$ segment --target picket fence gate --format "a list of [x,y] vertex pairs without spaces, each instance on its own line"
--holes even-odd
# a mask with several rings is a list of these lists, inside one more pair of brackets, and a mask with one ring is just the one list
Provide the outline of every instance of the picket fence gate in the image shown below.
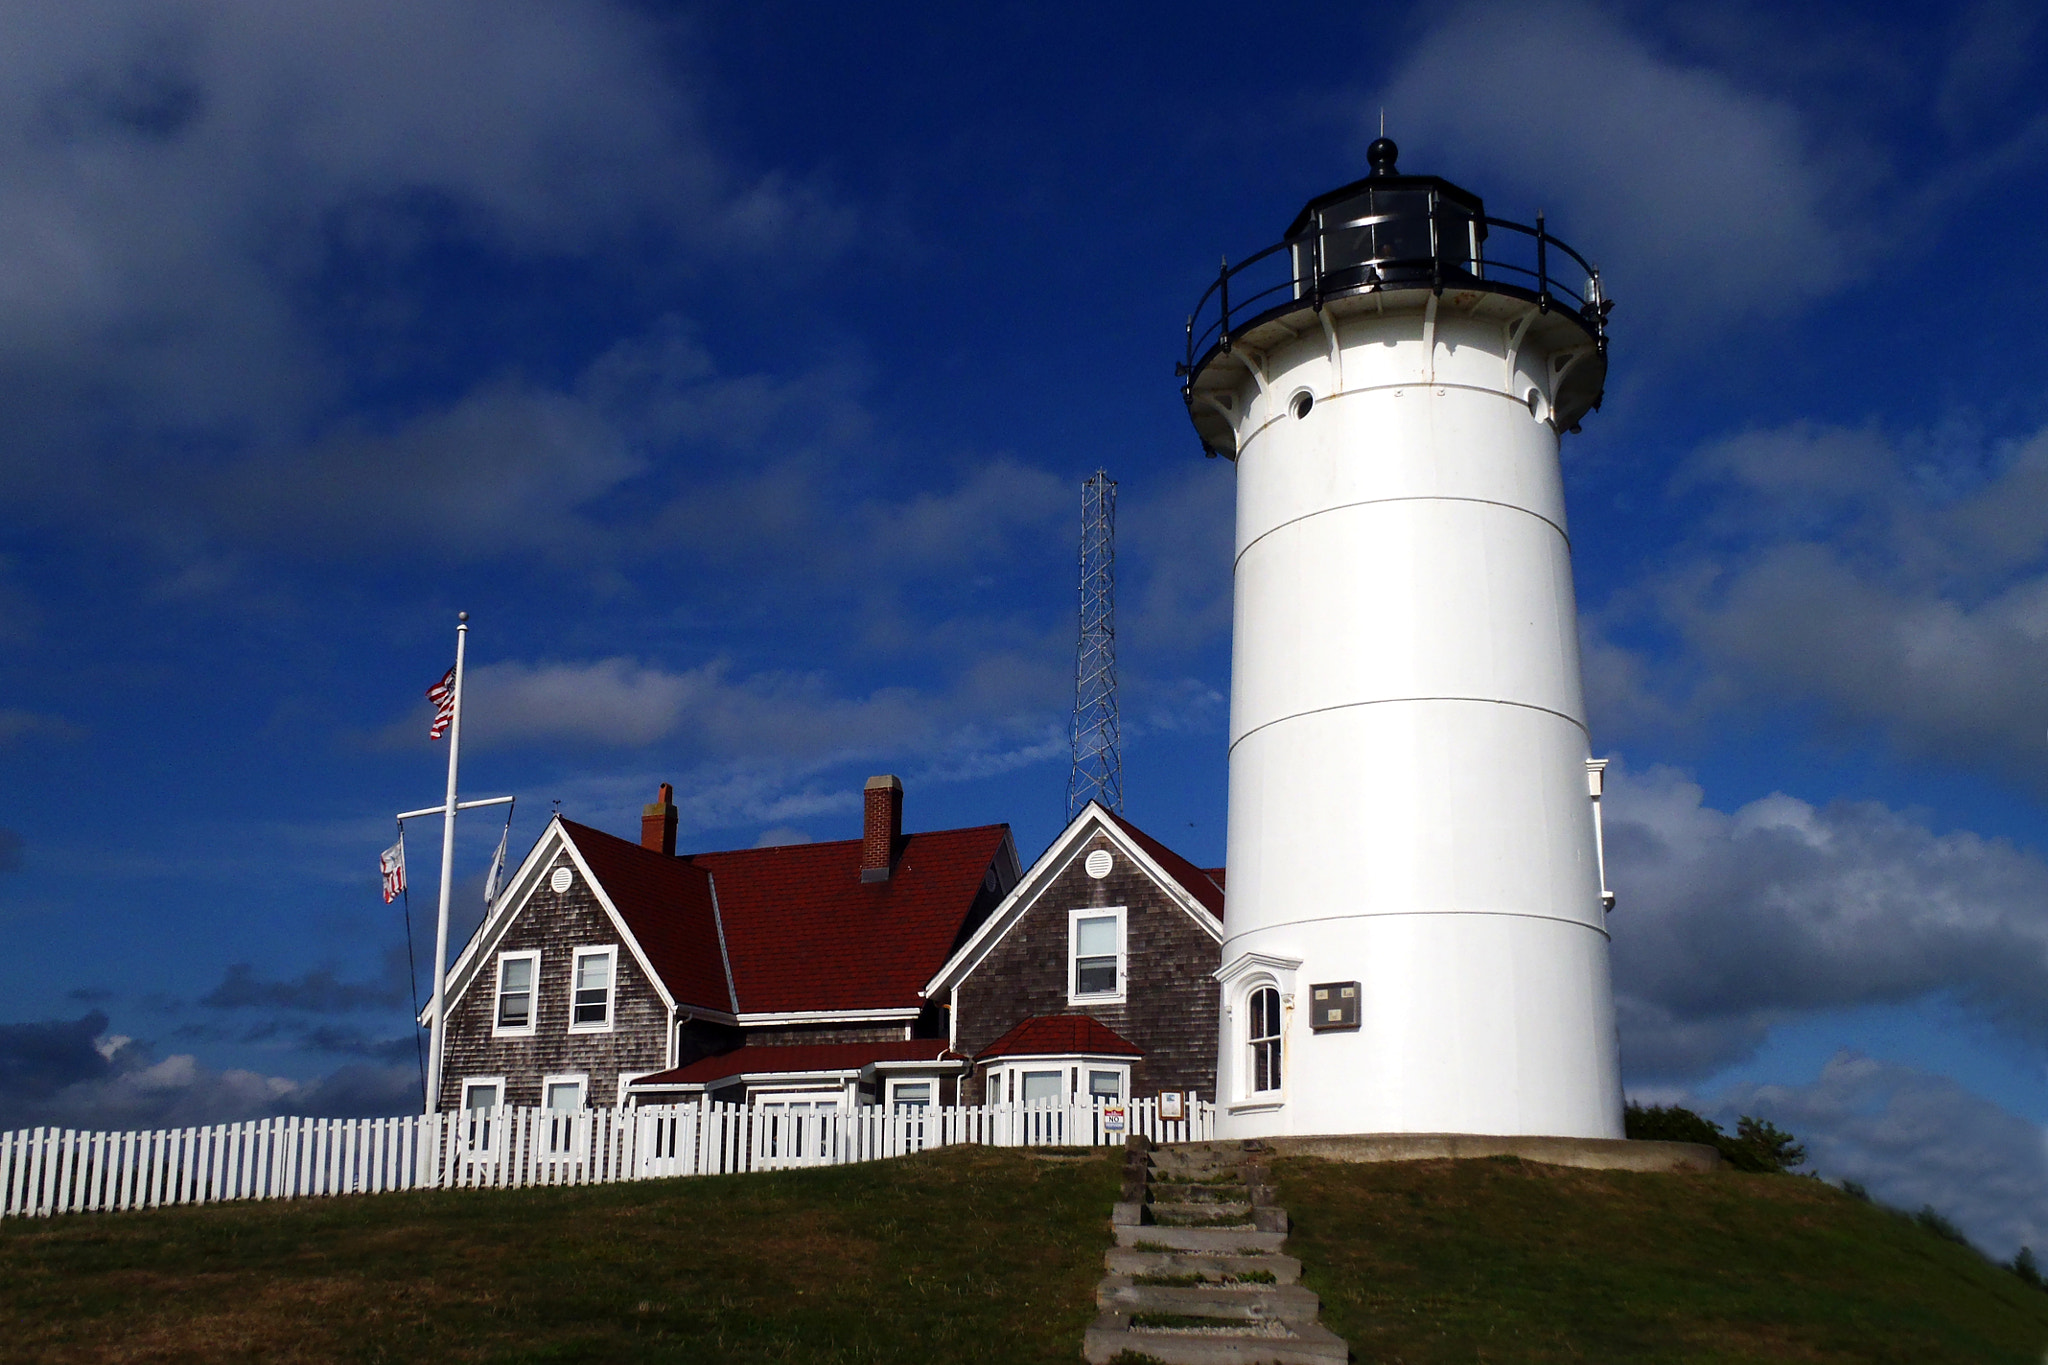
[[362,1119],[281,1118],[154,1132],[85,1132],[40,1128],[0,1134],[0,1217],[117,1210],[232,1200],[290,1198],[414,1189],[582,1184],[831,1165],[882,1159],[953,1144],[1077,1147],[1120,1144],[1133,1132],[1163,1143],[1213,1139],[1215,1107],[1190,1100],[1181,1119],[1162,1119],[1156,1097],[1120,1105],[1103,1101],[946,1107],[870,1106],[811,1111],[715,1104],[568,1111],[510,1107],[448,1114]]

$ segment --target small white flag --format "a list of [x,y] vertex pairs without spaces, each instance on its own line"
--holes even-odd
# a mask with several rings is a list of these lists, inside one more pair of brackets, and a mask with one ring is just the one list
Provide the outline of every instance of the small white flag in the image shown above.
[[399,841],[380,855],[380,863],[383,880],[383,898],[387,905],[406,889],[405,862],[402,832]]
[[494,907],[502,886],[502,880],[507,851],[510,823],[509,819],[493,858],[486,881],[485,894],[487,915]]
[[428,689],[425,695],[436,707],[435,717],[430,729],[430,739],[438,740],[446,731],[454,715],[455,701],[455,670],[452,666],[441,680]]

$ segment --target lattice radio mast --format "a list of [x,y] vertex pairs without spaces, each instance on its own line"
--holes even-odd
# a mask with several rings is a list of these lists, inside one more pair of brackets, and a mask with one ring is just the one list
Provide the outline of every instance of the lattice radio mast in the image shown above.
[[1079,569],[1079,628],[1072,740],[1073,762],[1067,796],[1067,817],[1069,821],[1092,799],[1120,815],[1123,805],[1114,626],[1114,542],[1116,483],[1100,468],[1083,485]]

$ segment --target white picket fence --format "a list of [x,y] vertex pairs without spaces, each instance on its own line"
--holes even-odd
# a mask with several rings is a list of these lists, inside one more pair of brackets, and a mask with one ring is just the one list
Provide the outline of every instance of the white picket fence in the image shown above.
[[156,1132],[101,1133],[39,1128],[0,1135],[0,1216],[115,1210],[243,1199],[274,1199],[411,1189],[578,1184],[842,1164],[888,1158],[951,1144],[1069,1147],[1120,1144],[1133,1132],[1163,1143],[1213,1139],[1214,1106],[1191,1101],[1182,1120],[1161,1120],[1157,1098],[1117,1106],[1104,1102],[800,1111],[721,1104],[565,1111],[507,1108],[440,1115],[348,1120],[292,1117]]

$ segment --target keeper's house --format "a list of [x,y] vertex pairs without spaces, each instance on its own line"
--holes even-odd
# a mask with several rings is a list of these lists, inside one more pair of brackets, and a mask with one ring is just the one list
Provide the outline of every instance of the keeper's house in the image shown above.
[[1172,1089],[1212,1098],[1222,875],[1203,872],[1100,807],[1090,806],[1025,873],[1006,824],[903,835],[901,782],[884,776],[867,782],[862,839],[677,856],[671,789],[645,810],[639,845],[556,816],[450,971],[443,1108],[541,1104],[551,1108],[712,1100],[796,1109],[1101,1095],[1123,1098]]

